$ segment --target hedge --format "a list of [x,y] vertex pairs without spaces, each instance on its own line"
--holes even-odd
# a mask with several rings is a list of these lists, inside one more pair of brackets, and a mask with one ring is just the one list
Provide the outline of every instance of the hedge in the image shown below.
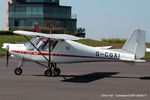
[[0,35],[14,35],[13,31],[0,31]]

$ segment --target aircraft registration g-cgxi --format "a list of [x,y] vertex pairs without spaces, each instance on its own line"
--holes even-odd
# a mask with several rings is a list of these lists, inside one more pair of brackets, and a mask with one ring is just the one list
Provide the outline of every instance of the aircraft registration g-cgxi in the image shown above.
[[[53,76],[59,76],[61,71],[56,65],[59,63],[71,63],[90,62],[103,61],[107,60],[108,61],[113,60],[117,60],[133,62],[144,62],[146,61],[142,60],[139,59],[145,56],[146,47],[145,44],[146,32],[142,30],[138,29],[133,30],[133,31],[124,45],[122,49],[107,49],[111,47],[93,47],[82,44],[75,41],[76,40],[85,39],[83,38],[82,38],[70,35],[60,34],[45,34],[36,32],[22,31],[21,30],[15,31],[12,33],[24,36],[28,41],[27,43],[23,44],[16,44],[4,43],[2,48],[8,51],[11,55],[11,57],[16,58],[19,62],[18,61],[18,66],[15,70],[15,74],[17,75],[21,75],[22,73],[23,62],[26,61],[31,61],[35,62],[40,65],[44,66],[45,70],[44,75],[48,77]],[[27,36],[31,36],[34,38],[31,40],[29,40]],[[7,57],[7,64],[8,62],[8,55]]]

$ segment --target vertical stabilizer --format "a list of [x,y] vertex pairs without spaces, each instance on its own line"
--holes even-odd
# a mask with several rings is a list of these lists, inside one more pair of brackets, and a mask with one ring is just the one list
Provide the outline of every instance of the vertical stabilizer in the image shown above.
[[142,30],[138,29],[137,29],[133,31],[129,37],[127,41],[123,47],[122,50],[124,50],[134,54],[135,55],[135,59],[137,59],[141,58],[145,56],[146,46],[145,47],[146,36],[146,32]]
[[40,33],[41,32],[39,28],[39,25],[37,24],[35,24],[35,31]]

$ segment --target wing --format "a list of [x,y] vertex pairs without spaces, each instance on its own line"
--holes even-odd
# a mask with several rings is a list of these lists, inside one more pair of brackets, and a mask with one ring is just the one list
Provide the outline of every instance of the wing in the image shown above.
[[13,31],[14,34],[23,35],[24,36],[28,36],[39,37],[48,38],[60,40],[76,40],[85,39],[83,38],[77,37],[72,35],[62,34],[46,34],[34,32],[26,31],[17,30],[19,31]]

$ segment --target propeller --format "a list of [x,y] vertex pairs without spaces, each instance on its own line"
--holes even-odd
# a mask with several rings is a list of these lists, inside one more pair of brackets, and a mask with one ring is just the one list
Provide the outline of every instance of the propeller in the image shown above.
[[7,46],[8,50],[7,49],[7,53],[6,64],[8,68],[9,60],[9,46]]

